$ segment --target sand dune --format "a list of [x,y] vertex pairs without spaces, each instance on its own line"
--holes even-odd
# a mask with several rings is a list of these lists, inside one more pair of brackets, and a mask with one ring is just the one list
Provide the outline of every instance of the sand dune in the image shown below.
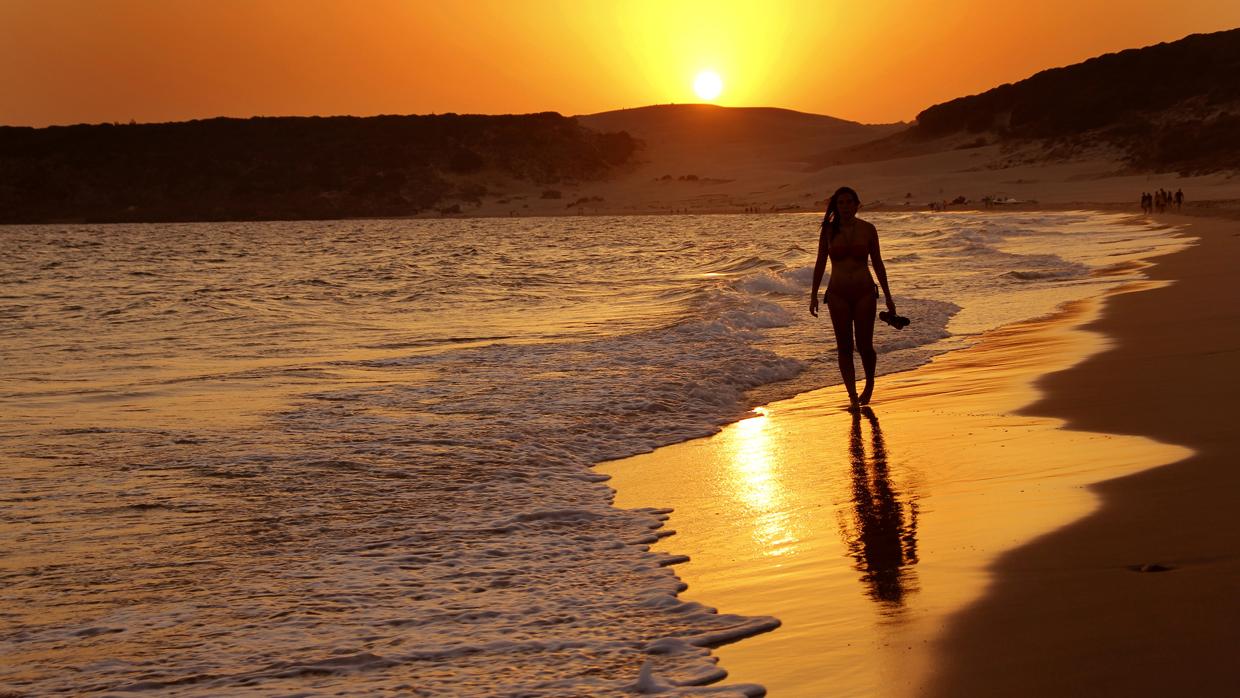
[[[906,124],[868,125],[827,116],[773,108],[730,108],[704,104],[658,105],[576,117],[578,122],[589,128],[604,132],[625,131],[646,143],[646,157],[651,164],[686,167],[701,175],[718,175],[772,167],[802,170],[809,164],[809,157],[819,150],[847,147],[884,137],[904,129]],[[670,174],[677,176],[690,172],[672,170]]]
[[[754,118],[737,119],[729,108],[668,107],[663,120],[646,118],[655,113],[635,110],[582,117],[592,127],[627,128],[646,143],[635,164],[613,179],[596,182],[570,182],[553,186],[561,197],[546,201],[531,187],[521,207],[487,200],[472,213],[479,215],[547,215],[735,212],[823,211],[826,197],[841,184],[857,188],[865,206],[929,211],[929,205],[964,197],[976,209],[986,196],[1017,200],[1030,207],[1118,207],[1137,211],[1141,191],[1183,189],[1191,206],[1235,206],[1240,200],[1240,178],[1232,172],[1185,176],[1175,173],[1134,172],[1119,152],[1100,146],[1075,158],[1049,160],[1041,144],[970,146],[967,137],[937,139],[928,152],[896,158],[815,168],[810,162],[837,144],[895,127],[868,126],[779,110],[754,110]],[[768,135],[745,141],[740,134],[757,132],[773,121],[768,111],[783,119],[790,134],[800,128],[805,136]],[[689,128],[695,118],[701,129]]]

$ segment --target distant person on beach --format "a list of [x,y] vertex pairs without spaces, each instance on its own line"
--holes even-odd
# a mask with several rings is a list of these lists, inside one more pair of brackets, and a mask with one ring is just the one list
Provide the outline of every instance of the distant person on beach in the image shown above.
[[[831,261],[831,271],[825,296],[836,340],[839,368],[853,409],[869,403],[874,389],[874,376],[877,358],[873,343],[877,298],[877,288],[868,270],[871,262],[885,296],[887,309],[894,315],[896,311],[880,252],[878,233],[873,225],[855,216],[861,204],[857,193],[849,187],[841,187],[831,196],[821,225],[818,251],[813,276],[810,304],[810,315],[818,316],[818,293],[828,257]],[[856,347],[860,354],[865,374],[865,387],[858,396],[853,358],[854,338]]]
[[1184,197],[1183,193],[1181,189],[1177,189],[1174,195],[1174,201],[1177,211],[1181,209]]

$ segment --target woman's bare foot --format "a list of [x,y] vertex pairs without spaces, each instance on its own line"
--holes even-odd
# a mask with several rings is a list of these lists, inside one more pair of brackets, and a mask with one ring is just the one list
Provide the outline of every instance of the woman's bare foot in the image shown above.
[[872,396],[874,388],[874,384],[873,380],[867,380],[866,385],[863,391],[857,401],[860,405],[868,405]]

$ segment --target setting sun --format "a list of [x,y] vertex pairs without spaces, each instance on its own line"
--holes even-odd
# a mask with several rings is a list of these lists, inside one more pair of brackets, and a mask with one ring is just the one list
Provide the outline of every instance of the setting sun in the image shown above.
[[716,99],[722,91],[723,85],[722,80],[716,72],[710,70],[706,70],[698,74],[694,83],[694,89],[697,95],[703,99],[710,101]]

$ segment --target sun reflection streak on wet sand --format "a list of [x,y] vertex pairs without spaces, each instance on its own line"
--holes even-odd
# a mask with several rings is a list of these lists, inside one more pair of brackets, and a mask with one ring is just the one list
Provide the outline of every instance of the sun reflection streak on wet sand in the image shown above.
[[795,552],[798,539],[795,530],[795,523],[785,507],[787,495],[779,470],[779,462],[771,451],[771,439],[768,431],[769,417],[765,408],[758,408],[753,417],[740,421],[729,434],[729,444],[724,446],[732,450],[730,461],[733,484],[725,489],[735,496],[738,505],[752,514],[756,524],[751,533],[753,543],[767,556],[780,556]]

